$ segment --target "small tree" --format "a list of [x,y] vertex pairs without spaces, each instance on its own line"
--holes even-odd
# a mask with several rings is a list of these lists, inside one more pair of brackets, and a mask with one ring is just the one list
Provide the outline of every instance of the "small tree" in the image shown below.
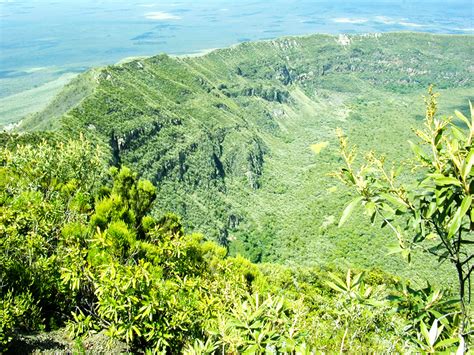
[[359,166],[356,161],[356,150],[348,145],[347,138],[338,130],[341,152],[345,165],[336,175],[342,182],[355,189],[358,196],[350,202],[343,212],[339,225],[343,224],[357,205],[362,204],[373,223],[377,220],[382,221],[382,227],[389,227],[398,239],[397,251],[410,261],[412,250],[420,250],[436,257],[441,262],[448,260],[456,268],[462,317],[460,332],[461,340],[467,334],[468,312],[466,301],[470,302],[470,284],[471,274],[474,268],[474,213],[473,202],[474,176],[472,168],[474,161],[474,151],[472,147],[474,132],[474,109],[470,102],[471,122],[457,110],[456,115],[462,122],[457,123],[451,118],[437,118],[437,96],[430,87],[426,99],[426,115],[424,128],[414,130],[420,141],[419,145],[410,142],[414,155],[412,170],[419,178],[416,184],[399,182],[396,168],[387,168],[383,158],[378,157],[372,153],[367,154],[363,163]]

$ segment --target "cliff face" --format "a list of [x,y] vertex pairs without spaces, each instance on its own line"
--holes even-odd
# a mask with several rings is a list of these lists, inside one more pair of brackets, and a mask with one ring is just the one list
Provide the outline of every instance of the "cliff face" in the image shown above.
[[[411,34],[386,34],[369,36],[352,36],[342,43],[337,37],[322,35],[245,44],[216,51],[201,57],[175,58],[162,55],[88,72],[77,88],[70,87],[54,102],[68,101],[59,111],[63,130],[71,132],[82,131],[110,147],[112,163],[130,166],[160,187],[155,209],[157,213],[173,211],[184,216],[188,226],[226,244],[232,239],[243,252],[250,244],[253,249],[273,247],[284,242],[284,233],[299,240],[320,233],[321,221],[316,221],[314,229],[307,227],[318,196],[324,197],[331,184],[324,178],[336,156],[333,131],[338,125],[350,130],[360,124],[366,134],[375,121],[368,109],[367,102],[386,102],[387,97],[398,98],[405,92],[419,93],[434,81],[441,88],[462,89],[472,87],[472,57],[465,43],[468,38]],[[316,163],[308,146],[320,140],[328,141],[333,148]],[[405,106],[392,100],[382,115],[385,119]],[[289,228],[285,219],[299,209],[305,213],[294,218],[296,227]],[[317,187],[316,193],[303,182],[312,180]],[[340,206],[327,209],[326,214],[332,216]],[[35,122],[49,119],[44,115],[38,115]],[[408,122],[402,114],[399,118],[404,125]],[[363,117],[363,121],[349,119],[354,116]],[[283,257],[277,253],[272,258]]]
[[187,60],[159,56],[148,59],[105,68],[95,74],[96,89],[62,118],[62,125],[70,130],[81,129],[110,147],[112,164],[130,166],[155,183],[161,189],[156,209],[161,213],[170,210],[184,215],[192,227],[226,243],[229,215],[226,211],[232,210],[232,203],[226,200],[226,193],[235,186],[250,191],[259,188],[267,147],[260,133],[267,126],[275,126],[272,116],[267,112],[266,103],[280,105],[289,98],[289,92],[277,88],[257,86],[257,88],[241,89],[250,83],[244,80],[233,93],[226,92],[224,79],[209,78],[206,70]]

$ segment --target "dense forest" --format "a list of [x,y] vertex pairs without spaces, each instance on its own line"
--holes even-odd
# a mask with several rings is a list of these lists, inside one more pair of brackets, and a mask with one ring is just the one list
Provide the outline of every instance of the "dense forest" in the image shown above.
[[[0,351],[65,350],[77,352],[220,353],[409,352],[461,351],[469,346],[472,329],[471,283],[474,208],[472,203],[474,114],[468,98],[472,91],[472,47],[467,36],[393,34],[338,37],[321,35],[244,44],[193,58],[152,57],[92,70],[75,78],[45,110],[25,118],[15,130],[0,134]],[[434,93],[431,84],[436,82],[441,97]]]

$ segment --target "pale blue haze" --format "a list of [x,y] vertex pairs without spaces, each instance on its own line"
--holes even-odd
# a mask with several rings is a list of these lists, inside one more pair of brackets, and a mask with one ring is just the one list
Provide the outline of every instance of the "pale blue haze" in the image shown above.
[[[29,78],[32,85],[46,78],[43,72],[48,72],[52,78],[65,72],[82,71],[91,66],[113,63],[125,57],[157,54],[164,52],[171,54],[195,53],[210,48],[221,47],[244,41],[268,39],[286,35],[317,33],[356,33],[398,31],[417,31],[458,34],[473,34],[473,1],[377,1],[287,1],[278,0],[272,1],[244,0],[236,1],[205,1],[191,0],[176,1],[130,0],[126,1],[88,0],[80,1],[0,0],[0,84],[4,78],[9,84],[14,77]],[[0,97],[13,92],[0,89]]]

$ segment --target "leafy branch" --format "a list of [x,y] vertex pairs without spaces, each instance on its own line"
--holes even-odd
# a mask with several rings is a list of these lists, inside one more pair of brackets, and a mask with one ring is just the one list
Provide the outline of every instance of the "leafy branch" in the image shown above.
[[[460,337],[467,335],[468,321],[468,311],[466,307],[466,284],[470,285],[470,277],[474,268],[473,259],[472,238],[474,230],[474,213],[472,192],[474,184],[472,168],[474,161],[474,151],[472,147],[472,141],[474,133],[474,109],[470,102],[471,121],[457,110],[456,115],[461,122],[455,122],[453,118],[440,118],[437,114],[437,95],[430,86],[426,99],[426,115],[423,129],[413,130],[420,143],[409,142],[415,156],[411,162],[413,171],[417,171],[415,183],[401,183],[398,178],[399,172],[393,168],[387,170],[384,157],[380,158],[371,152],[366,155],[363,163],[357,164],[357,150],[349,146],[348,141],[341,130],[337,130],[344,166],[334,174],[338,179],[355,190],[358,196],[349,203],[342,214],[340,226],[347,220],[357,205],[362,204],[373,224],[379,218],[382,227],[388,226],[397,238],[399,246],[395,250],[411,261],[411,252],[417,249],[437,257],[439,262],[447,260],[455,267],[459,286],[459,297],[463,319],[460,328]],[[408,173],[403,180],[409,179]]]

